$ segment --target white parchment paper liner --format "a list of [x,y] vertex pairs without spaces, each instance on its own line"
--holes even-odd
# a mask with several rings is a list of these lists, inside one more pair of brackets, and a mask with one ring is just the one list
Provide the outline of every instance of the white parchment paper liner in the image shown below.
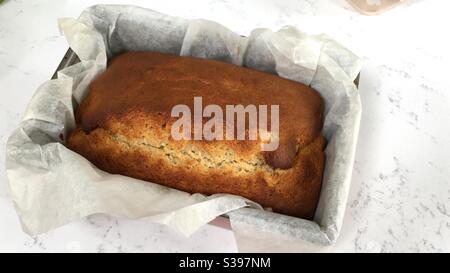
[[[220,215],[227,213],[230,219],[239,249],[243,251],[251,250],[268,251],[283,250],[298,250],[309,243],[326,245],[335,241],[341,227],[350,181],[361,110],[359,95],[353,82],[361,67],[361,60],[348,50],[326,36],[309,36],[292,27],[287,27],[276,32],[266,29],[256,29],[247,37],[242,37],[216,23],[204,20],[187,20],[165,15],[151,10],[130,6],[100,5],[87,8],[77,20],[69,18],[60,19],[59,25],[70,46],[82,61],[60,71],[56,80],[47,81],[39,87],[27,108],[22,122],[9,138],[7,145],[6,167],[13,201],[25,232],[32,234],[38,234],[95,213],[102,213],[131,218],[147,218],[168,225],[189,236],[203,225]],[[64,146],[64,140],[74,125],[74,108],[85,96],[89,83],[106,68],[107,59],[125,51],[154,51],[186,56],[215,59],[272,73],[310,85],[322,94],[326,102],[326,115],[324,133],[328,141],[326,152],[326,166],[321,195],[314,222],[265,211],[256,204],[237,196],[221,194],[206,197],[200,194],[190,194],[155,184],[101,171],[85,159]]]

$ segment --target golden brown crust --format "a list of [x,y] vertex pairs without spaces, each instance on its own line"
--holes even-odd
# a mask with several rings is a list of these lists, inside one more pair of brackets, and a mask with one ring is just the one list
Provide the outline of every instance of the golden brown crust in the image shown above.
[[[77,111],[77,128],[68,139],[68,147],[84,156],[99,168],[109,172],[121,174],[161,184],[188,192],[198,192],[206,194],[229,193],[243,196],[281,213],[304,218],[312,218],[318,200],[324,164],[324,139],[321,134],[323,119],[323,100],[317,92],[304,85],[265,73],[216,61],[146,52],[148,53],[126,53],[114,59],[107,70],[91,84],[89,93]],[[275,152],[260,152],[260,141],[175,141],[170,135],[170,127],[176,119],[169,116],[173,105],[184,104],[193,108],[193,96],[203,96],[203,105],[214,104],[223,107],[228,104],[280,105],[280,146]]]

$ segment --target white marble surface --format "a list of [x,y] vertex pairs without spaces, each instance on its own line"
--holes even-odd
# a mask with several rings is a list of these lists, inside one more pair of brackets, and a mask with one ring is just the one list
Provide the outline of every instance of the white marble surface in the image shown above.
[[[450,2],[443,0],[412,0],[390,12],[376,17],[365,17],[354,12],[344,0],[240,1],[213,0],[209,1],[48,1],[20,1],[6,0],[0,7],[0,165],[4,166],[6,139],[18,122],[28,101],[40,83],[50,78],[67,48],[64,38],[60,36],[56,23],[58,17],[77,17],[84,8],[97,3],[132,3],[170,14],[190,18],[205,18],[214,20],[243,35],[257,27],[279,28],[285,25],[293,25],[312,33],[327,33],[365,58],[367,62],[362,72],[360,88],[363,107],[360,135],[351,190],[341,235],[336,244],[321,250],[343,252],[411,252],[450,251],[450,127],[450,78],[447,74],[450,63],[450,40],[446,26],[450,25]],[[233,252],[237,250],[232,232],[207,225],[190,238],[185,238],[162,226],[145,222],[120,219],[104,215],[96,215],[36,237],[29,237],[22,232],[8,193],[7,179],[3,167],[0,173],[0,251],[78,251],[109,252],[124,251],[177,252],[218,251]]]

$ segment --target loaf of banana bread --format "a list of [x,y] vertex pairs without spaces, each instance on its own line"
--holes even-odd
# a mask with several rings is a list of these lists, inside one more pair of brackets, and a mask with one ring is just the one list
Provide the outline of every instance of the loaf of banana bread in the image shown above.
[[[68,138],[68,147],[86,158],[99,168],[110,173],[119,174],[156,183],[187,192],[208,194],[225,193],[240,195],[272,209],[276,212],[308,219],[312,218],[319,198],[324,165],[324,138],[322,134],[324,103],[319,93],[305,85],[263,72],[218,61],[150,52],[129,52],[116,57],[110,62],[106,71],[92,82],[88,94],[76,111],[77,127]],[[180,139],[173,136],[173,128],[180,116],[173,116],[174,105],[183,105],[195,112],[195,99],[200,99],[203,107],[213,105],[218,109],[225,109],[231,105],[254,105],[257,110],[263,105],[269,107],[277,104],[279,111],[278,133],[275,137],[278,143],[276,150],[265,150],[260,147],[268,141],[261,135],[263,131],[257,130],[257,140],[246,137],[242,140],[237,138],[237,128],[230,137],[208,139],[195,137],[196,124],[192,125],[193,131]],[[224,135],[230,127],[223,113],[223,128]],[[231,129],[238,127],[238,117],[232,117]],[[209,118],[202,116],[197,120],[205,127]],[[250,123],[251,114],[244,116],[246,126]],[[250,132],[247,126],[243,136],[249,136]],[[271,124],[266,132],[275,128]]]

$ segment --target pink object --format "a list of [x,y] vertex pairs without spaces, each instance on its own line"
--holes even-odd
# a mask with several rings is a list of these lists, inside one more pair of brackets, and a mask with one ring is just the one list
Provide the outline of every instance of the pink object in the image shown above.
[[403,0],[347,0],[355,9],[364,14],[369,15],[376,15],[386,11],[398,5],[403,2],[405,1]]
[[229,230],[231,230],[231,224],[229,218],[224,217],[220,216],[218,217],[217,217],[209,223],[211,225],[223,228]]

